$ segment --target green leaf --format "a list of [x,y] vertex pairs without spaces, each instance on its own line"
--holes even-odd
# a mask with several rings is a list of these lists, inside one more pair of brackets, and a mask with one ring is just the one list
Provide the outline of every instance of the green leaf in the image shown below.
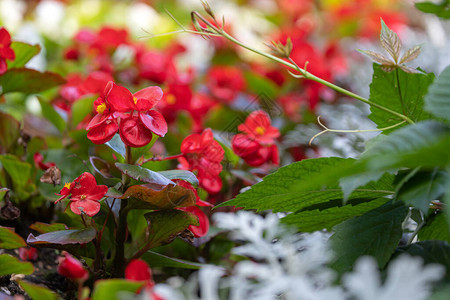
[[96,232],[94,228],[90,227],[85,229],[61,230],[42,234],[35,237],[33,234],[30,234],[27,239],[28,244],[34,247],[52,247],[56,245],[80,244],[84,244],[90,242],[95,238]]
[[189,225],[194,225],[198,226],[199,222],[196,216],[190,213],[184,211],[178,210],[164,210],[158,211],[150,212],[144,215],[149,223],[149,238],[147,242],[152,248],[165,244],[172,242],[178,234],[185,230]]
[[72,122],[72,127],[74,128],[88,115],[93,111],[93,104],[95,100],[97,97],[92,96],[88,96],[77,100],[73,104],[71,108]]
[[136,185],[129,187],[121,197],[116,197],[123,199],[129,198],[127,209],[149,209],[153,210],[166,209],[170,209],[180,207],[186,207],[195,205],[196,199],[194,192],[179,185],[174,185],[170,184],[166,186],[156,186],[152,184],[146,185]]
[[20,136],[20,123],[10,115],[0,111],[0,153],[11,153],[10,151],[11,147],[15,144]]
[[155,267],[169,267],[173,268],[194,269],[200,269],[204,264],[197,263],[188,261],[181,259],[169,257],[162,254],[150,251],[147,251],[141,258],[147,262],[150,266]]
[[[370,89],[370,100],[373,102],[383,106],[401,114],[406,114],[409,118],[415,122],[432,118],[430,114],[423,109],[424,104],[423,98],[427,90],[429,85],[434,81],[434,74],[413,74],[407,73],[401,70],[397,70],[389,73],[384,72],[378,64],[373,65],[374,72]],[[371,113],[368,117],[377,124],[377,128],[382,128],[394,125],[404,120],[373,106],[370,107]],[[398,88],[396,72],[398,72],[398,78],[400,84]]]
[[68,229],[67,225],[62,223],[57,223],[49,224],[41,222],[36,222],[29,226],[29,228],[38,232],[42,234],[45,233],[53,232],[55,231],[66,230]]
[[8,254],[1,254],[0,257],[0,276],[3,276],[13,274],[23,274],[28,275],[33,273],[34,272],[34,268],[31,262],[22,262],[18,259]]
[[25,43],[15,41],[11,43],[11,47],[13,50],[15,54],[15,59],[12,61],[7,61],[8,69],[24,67],[27,62],[32,58],[39,53],[41,49],[39,45],[39,44],[32,45]]
[[415,207],[421,210],[425,214],[427,213],[430,207],[430,201],[439,199],[445,192],[449,175],[447,173],[436,168],[431,171],[418,171],[401,186],[396,195],[396,199],[400,200],[407,204]]
[[316,209],[314,210],[302,211],[298,213],[292,213],[281,219],[282,223],[296,226],[297,229],[302,232],[312,232],[324,229],[330,230],[334,226],[352,217],[363,215],[369,211],[378,207],[390,200],[386,198],[381,198],[374,200],[355,205],[351,205],[349,204],[341,207],[337,206],[322,210]]
[[[344,170],[352,165],[354,161],[353,159],[346,159],[330,157],[324,158],[303,160],[281,168],[272,174],[265,177],[262,182],[253,185],[250,189],[239,195],[234,199],[226,202],[217,207],[230,205],[250,209],[256,209],[259,211],[271,209],[274,212],[295,212],[299,210],[323,204],[325,206],[332,201],[338,200],[334,206],[342,206],[343,194],[337,183],[337,179],[342,170]],[[384,185],[382,190],[368,186],[367,189],[356,190],[350,197],[350,199],[357,199],[364,198],[368,200],[378,198],[392,193],[386,190]]]
[[441,3],[435,3],[427,1],[425,2],[421,2],[415,3],[416,8],[423,12],[428,13],[434,14],[439,17],[445,19],[450,19],[450,1],[448,0],[443,0],[439,2]]
[[43,116],[49,121],[61,132],[63,132],[66,127],[66,123],[62,117],[56,111],[50,103],[46,102],[43,98],[39,97],[38,97],[41,107]]
[[450,82],[450,66],[447,66],[442,72],[436,80],[431,84],[425,97],[425,110],[431,113],[435,116],[444,119],[450,123],[450,88],[449,90]]
[[29,94],[41,92],[60,85],[66,82],[60,75],[50,72],[46,72],[42,73],[36,70],[24,68],[15,68],[13,69],[7,70],[4,74],[0,75],[0,93],[5,94],[11,92],[21,92]]
[[27,245],[23,238],[14,232],[15,231],[11,228],[0,226],[0,248],[3,249],[18,249],[16,248],[26,247]]
[[381,24],[382,28],[380,36],[380,40],[381,44],[386,51],[388,52],[395,62],[396,63],[398,63],[402,46],[402,44],[397,34],[393,31],[386,25],[382,19],[381,20]]
[[125,158],[126,154],[126,147],[125,145],[120,138],[119,134],[115,134],[111,140],[105,143],[105,145],[106,145],[112,149],[114,151],[122,156],[122,158]]
[[276,84],[270,80],[260,75],[256,74],[252,72],[245,72],[244,75],[245,79],[246,79],[249,90],[253,92],[258,95],[259,94],[264,94],[268,96],[269,98],[274,99],[276,96],[278,92],[278,88]]
[[435,240],[430,241],[424,241],[411,244],[411,245],[398,248],[395,254],[397,256],[406,253],[412,256],[417,256],[422,257],[425,264],[434,263],[443,265],[446,269],[446,274],[445,279],[446,281],[450,280],[450,246],[447,242],[443,241]]
[[34,300],[54,300],[61,299],[58,295],[49,289],[43,286],[35,284],[22,280],[18,280],[19,285],[23,288],[30,298]]
[[420,241],[431,240],[438,240],[450,242],[450,236],[449,227],[446,220],[444,212],[431,215],[426,221],[426,225],[422,227],[418,233],[418,238]]
[[124,174],[136,180],[144,182],[149,183],[165,186],[171,184],[173,185],[176,184],[158,172],[155,172],[145,168],[135,165],[125,164],[119,163],[115,163],[116,167]]
[[171,180],[174,179],[180,179],[189,182],[194,185],[197,186],[199,183],[197,178],[194,173],[191,172],[186,170],[168,170],[166,171],[160,171],[156,172]]
[[17,157],[9,154],[0,155],[0,162],[4,170],[8,173],[11,178],[15,188],[14,192],[18,193],[22,191],[23,193],[23,190],[27,184],[30,178],[31,174],[31,170],[32,168],[30,164],[25,162],[20,161]]
[[98,280],[95,282],[94,289],[92,296],[92,300],[102,300],[106,299],[111,300],[117,300],[122,299],[118,296],[120,292],[127,292],[136,293],[146,282],[135,282],[124,279],[109,279],[107,280]]
[[382,206],[366,213],[364,215],[350,219],[334,227],[335,234],[330,238],[331,247],[335,254],[335,259],[332,266],[341,274],[351,269],[355,261],[360,257],[366,255],[374,256],[376,259],[380,268],[384,267],[397,247],[402,235],[402,223],[407,215],[409,209],[399,202],[394,203],[388,202]]
[[[383,175],[384,171],[380,171],[376,172],[368,172],[363,174],[359,174],[352,176],[345,177],[340,180],[339,184],[342,189],[344,197],[344,203],[346,203],[348,198],[355,189],[368,183],[375,181],[380,181],[380,179]],[[392,190],[392,183],[393,177],[386,173],[382,179],[381,178],[382,182],[386,181],[386,178],[389,182],[385,189]]]

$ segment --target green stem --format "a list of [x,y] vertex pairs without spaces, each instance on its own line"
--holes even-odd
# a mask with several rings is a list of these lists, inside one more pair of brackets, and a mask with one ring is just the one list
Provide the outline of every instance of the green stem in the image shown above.
[[400,102],[402,109],[403,114],[406,116],[406,112],[403,100],[400,84],[399,76],[398,72],[398,68],[395,69],[397,85],[399,96]]
[[355,99],[394,115],[411,124],[415,124],[412,120],[405,115],[401,114],[379,104],[373,102],[363,97],[316,76],[297,66],[293,64],[275,56],[258,50],[246,45],[227,33],[221,28],[217,28],[204,18],[197,12],[193,12],[193,14],[207,24],[210,28],[229,40],[234,43],[250,51],[258,54],[272,60],[291,68],[298,70],[306,79],[312,80],[328,87],[338,92]]

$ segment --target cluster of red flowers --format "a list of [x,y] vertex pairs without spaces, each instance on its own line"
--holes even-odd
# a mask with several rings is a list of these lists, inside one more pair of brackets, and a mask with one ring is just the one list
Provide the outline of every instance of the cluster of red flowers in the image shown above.
[[11,47],[11,37],[9,33],[4,27],[0,28],[0,75],[6,72],[7,69],[7,65],[6,60],[14,60],[15,58],[15,54],[12,48]]
[[162,90],[156,86],[149,87],[141,90],[133,94],[127,89],[112,82],[109,82],[101,96],[96,100],[94,104],[97,114],[90,122],[87,127],[88,132],[87,136],[93,143],[102,144],[108,141],[119,131],[120,137],[125,144],[132,147],[141,147],[146,145],[151,141],[153,133],[159,136],[164,136],[167,132],[167,124],[162,114],[152,109],[162,97]]
[[70,207],[72,211],[76,214],[81,215],[82,212],[91,217],[97,214],[100,210],[101,206],[99,202],[104,196],[108,190],[108,187],[104,185],[97,185],[96,178],[91,174],[86,172],[77,177],[72,183],[66,183],[59,193],[61,197],[54,202],[56,203],[63,199],[64,199],[71,195],[70,199]]
[[235,135],[232,140],[232,145],[233,151],[245,160],[250,166],[259,166],[267,162],[271,162],[277,165],[279,164],[279,157],[277,145],[275,143],[275,139],[279,137],[280,133],[276,127],[271,126],[271,122],[269,116],[263,111],[259,110],[251,113],[246,119],[244,123],[239,125],[238,128],[242,133]]

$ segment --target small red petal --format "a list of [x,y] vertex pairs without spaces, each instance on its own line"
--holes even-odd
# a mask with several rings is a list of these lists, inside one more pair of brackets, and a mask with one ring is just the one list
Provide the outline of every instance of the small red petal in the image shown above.
[[125,278],[129,280],[136,281],[147,281],[152,280],[152,275],[151,270],[145,261],[144,261],[140,259],[133,259],[127,266],[125,270]]
[[87,271],[83,266],[80,261],[73,257],[69,254],[65,252],[65,258],[62,259],[58,267],[58,273],[67,278],[74,280],[84,281],[88,279],[89,275]]
[[90,128],[90,129],[87,134],[88,139],[92,141],[95,144],[103,144],[111,140],[119,128],[118,124],[113,120],[110,119],[105,122],[103,122],[97,126]]
[[153,86],[145,88],[139,91],[132,95],[137,99],[137,106],[140,111],[145,111],[149,110],[156,105],[156,104],[162,97],[163,93],[161,88],[157,86]]
[[96,215],[100,210],[101,205],[100,202],[86,199],[85,200],[71,201],[70,206],[72,212],[80,216],[82,212],[91,217]]
[[113,85],[107,96],[107,100],[108,102],[111,106],[113,110],[113,111],[124,112],[128,112],[132,110],[137,110],[137,108],[133,100],[133,96],[129,90],[124,87],[120,86],[117,85],[113,83]]
[[151,141],[152,137],[152,132],[142,123],[138,117],[129,117],[121,120],[119,131],[121,139],[125,144],[129,146],[139,148],[137,147],[142,147],[146,145]]
[[140,118],[143,124],[151,131],[157,135],[161,137],[164,137],[168,130],[167,124],[162,114],[154,110],[150,110],[145,114],[140,114]]

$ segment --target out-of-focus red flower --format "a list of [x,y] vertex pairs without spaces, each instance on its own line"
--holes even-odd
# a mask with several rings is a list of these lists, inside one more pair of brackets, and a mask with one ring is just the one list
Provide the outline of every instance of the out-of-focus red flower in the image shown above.
[[125,270],[125,277],[127,280],[139,282],[145,282],[144,288],[144,292],[149,299],[156,300],[165,300],[154,292],[153,288],[155,284],[153,280],[151,270],[146,262],[140,259],[134,259],[130,261]]
[[235,67],[229,66],[215,66],[210,69],[207,74],[206,83],[212,95],[219,100],[226,103],[230,103],[234,101],[238,93],[244,89],[246,85],[245,79],[243,75],[241,70]]
[[37,251],[37,249],[32,247],[28,248],[29,247],[22,247],[24,248],[19,248],[19,256],[21,260],[26,261],[32,261],[37,260],[38,256]]
[[164,83],[170,76],[176,72],[175,67],[172,56],[165,53],[161,53],[156,51],[152,51],[141,48],[136,49],[135,62],[139,73],[139,77],[150,80],[158,84]]
[[52,162],[43,163],[43,155],[38,152],[36,152],[33,156],[34,162],[36,167],[42,170],[46,170],[51,167],[56,165]]
[[99,212],[101,206],[99,200],[101,200],[104,196],[108,190],[108,187],[104,185],[97,185],[95,178],[92,174],[85,172],[74,180],[72,183],[65,185],[58,195],[62,195],[59,199],[55,201],[55,203],[67,197],[71,194],[70,201],[70,207],[72,211],[76,214],[81,215],[82,212],[91,217],[95,215]]
[[282,107],[284,112],[289,119],[295,122],[300,122],[302,118],[302,109],[308,102],[307,96],[303,93],[294,92],[281,96],[277,99],[277,103]]
[[252,166],[259,166],[270,161],[277,165],[279,164],[278,149],[275,143],[275,140],[280,134],[277,128],[271,126],[271,122],[269,116],[263,111],[259,110],[251,113],[246,119],[244,123],[239,125],[238,128],[244,134],[236,134],[232,139],[232,147],[234,152],[239,156],[244,159],[245,162]]
[[192,184],[184,180],[178,179],[174,179],[176,180],[173,180],[176,184],[181,186],[194,192],[194,194],[196,198],[196,202],[195,204],[199,206],[207,206],[211,207],[214,206],[214,205],[208,202],[201,200],[196,189],[192,186]]
[[149,87],[141,90],[133,94],[127,89],[111,82],[106,87],[104,92],[101,96],[94,104],[97,114],[90,122],[87,127],[89,140],[97,144],[101,144],[110,140],[118,130],[122,141],[127,145],[133,147],[140,147],[144,146],[150,142],[154,133],[159,136],[164,136],[167,132],[167,124],[162,114],[152,109],[161,98],[163,94],[161,89],[156,86]]
[[15,59],[15,54],[12,48],[11,47],[11,37],[8,31],[3,27],[1,28],[0,29],[0,74],[1,74],[5,73],[7,69],[7,65],[6,60],[11,60],[11,61]]
[[169,123],[175,121],[177,113],[180,111],[190,111],[191,102],[193,95],[190,85],[190,82],[184,82],[176,81],[178,82],[169,83],[163,97],[159,103],[157,107],[165,116]]
[[195,206],[192,206],[188,207],[183,207],[178,209],[194,214],[197,217],[199,221],[199,225],[197,226],[193,225],[189,225],[188,228],[194,235],[196,237],[200,237],[205,236],[208,232],[210,224],[209,220],[207,216],[199,207]]
[[64,251],[63,253],[64,257],[60,259],[59,265],[57,270],[59,274],[69,279],[79,282],[83,282],[88,279],[89,275],[87,270],[83,266],[81,262],[68,253]]
[[181,145],[181,151],[184,157],[178,158],[182,169],[187,169],[193,171],[198,171],[197,176],[199,180],[200,186],[210,193],[218,193],[223,185],[219,175],[222,170],[221,162],[224,157],[224,151],[218,142],[214,140],[212,131],[208,128],[203,131],[202,134],[194,134],[190,135],[184,139]]

